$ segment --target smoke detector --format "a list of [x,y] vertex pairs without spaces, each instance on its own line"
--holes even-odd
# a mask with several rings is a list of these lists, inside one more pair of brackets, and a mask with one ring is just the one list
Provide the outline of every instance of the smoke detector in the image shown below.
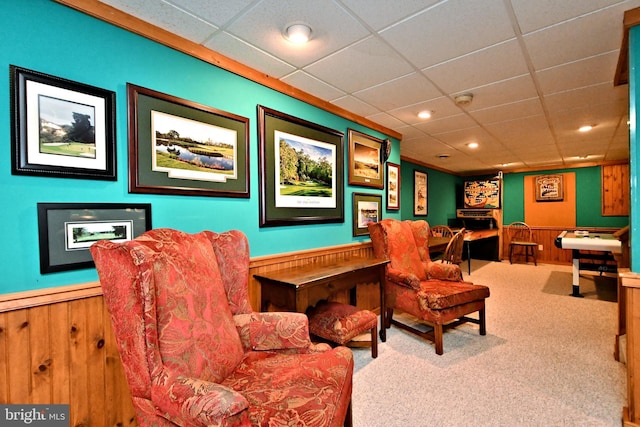
[[466,93],[464,94],[456,95],[454,99],[456,104],[460,106],[464,106],[468,105],[472,102],[473,98],[473,94],[471,93]]

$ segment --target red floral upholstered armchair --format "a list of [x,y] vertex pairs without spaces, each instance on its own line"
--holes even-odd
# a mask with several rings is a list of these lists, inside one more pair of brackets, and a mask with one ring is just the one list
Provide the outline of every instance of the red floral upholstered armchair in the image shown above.
[[189,234],[169,229],[155,229],[131,241],[119,244],[102,240],[91,247],[133,400],[140,426],[290,426],[334,426],[351,425],[350,401],[352,388],[353,360],[351,351],[344,347],[330,348],[327,344],[315,345],[309,341],[307,316],[299,313],[259,313],[252,310],[248,297],[249,247],[246,238],[239,230],[222,233],[204,232]]
[[[368,225],[375,256],[379,258],[388,258],[390,262],[386,268],[385,289],[386,311],[383,321],[385,329],[392,324],[434,341],[437,355],[443,354],[443,329],[448,326],[453,326],[467,321],[480,324],[480,335],[486,335],[485,300],[490,294],[488,287],[463,281],[459,265],[432,262],[429,255],[428,242],[430,233],[428,224],[425,220],[411,221],[400,221],[393,219],[385,219],[379,222]],[[394,309],[407,313],[432,326],[434,330],[425,333],[393,319]],[[478,320],[464,316],[475,312],[479,313]]]

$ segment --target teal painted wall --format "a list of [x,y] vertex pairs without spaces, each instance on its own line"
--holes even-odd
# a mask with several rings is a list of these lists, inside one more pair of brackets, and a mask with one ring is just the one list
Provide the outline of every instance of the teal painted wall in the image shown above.
[[[248,235],[252,256],[264,255],[337,245],[367,239],[367,237],[352,238],[352,192],[364,192],[383,195],[385,191],[347,185],[347,129],[352,128],[380,138],[386,136],[183,54],[48,0],[4,2],[0,28],[1,41],[0,65],[5,71],[0,74],[0,138],[4,147],[0,162],[0,198],[3,206],[0,216],[4,244],[0,248],[0,294],[93,281],[97,279],[94,268],[41,275],[39,271],[39,252],[36,204],[40,202],[65,203],[152,203],[153,228],[170,227],[187,231],[240,229]],[[139,194],[128,194],[127,117],[126,86],[128,82],[250,118],[250,199]],[[90,180],[11,175],[10,152],[11,134],[9,64],[110,90],[116,91],[117,163],[117,182],[107,182]],[[258,139],[256,108],[258,104],[343,132],[345,166],[344,223],[264,228],[259,228]],[[399,163],[399,141],[394,141],[390,162]],[[400,212],[383,210],[383,216],[400,218]]]
[[[457,176],[425,167],[424,166],[404,161],[401,167],[402,192],[401,203],[402,219],[423,219],[428,221],[432,225],[447,225],[450,219],[456,219],[456,209],[461,202],[461,188],[463,179]],[[413,190],[414,186],[414,170],[416,170],[427,173],[427,216],[415,216],[413,208],[414,198]]]
[[524,220],[524,177],[529,175],[552,174],[573,172],[576,176],[576,227],[623,227],[629,224],[629,216],[601,216],[601,169],[598,165],[593,167],[546,170],[524,173],[508,173],[504,175],[504,196],[503,223],[508,224],[512,222]]
[[637,106],[640,100],[640,26],[635,26],[630,29],[629,34],[629,95],[630,143],[630,238],[631,245],[630,250],[631,265],[630,266],[632,272],[640,273],[640,256],[634,256],[634,254],[640,254],[640,243],[634,237],[640,235],[640,190],[638,181],[640,162],[640,152],[638,148],[638,134],[637,130],[638,122],[638,110]]

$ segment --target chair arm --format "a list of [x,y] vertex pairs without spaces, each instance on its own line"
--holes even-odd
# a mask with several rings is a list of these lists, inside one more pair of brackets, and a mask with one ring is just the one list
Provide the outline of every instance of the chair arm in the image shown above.
[[438,262],[427,262],[425,268],[428,279],[433,279],[451,281],[462,281],[463,279],[462,272],[459,265],[454,264],[450,264]]
[[162,372],[153,379],[151,389],[151,400],[159,415],[179,425],[208,426],[213,425],[220,426],[243,425],[248,424],[248,411],[249,403],[243,395],[223,385],[193,378],[177,375],[164,367]]
[[284,312],[252,312],[254,313],[234,315],[234,320],[245,350],[263,351],[280,350],[289,350],[294,349],[298,353],[308,353],[323,352],[330,349],[329,345],[313,344],[310,339],[308,325],[308,318],[304,313]]
[[415,274],[411,273],[407,273],[400,270],[389,267],[387,269],[387,277],[389,280],[402,286],[417,290],[420,289],[420,279]]

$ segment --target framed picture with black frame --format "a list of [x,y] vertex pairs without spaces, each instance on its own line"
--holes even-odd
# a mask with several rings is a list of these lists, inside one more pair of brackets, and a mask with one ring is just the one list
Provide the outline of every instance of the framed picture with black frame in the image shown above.
[[151,229],[151,204],[87,203],[37,203],[40,261],[40,270],[41,274],[94,267],[89,248],[92,244],[101,240],[112,240],[118,242],[128,241]]
[[353,193],[353,222],[352,229],[354,237],[369,235],[368,224],[379,222],[382,218],[382,196],[378,194],[358,193]]
[[115,92],[31,70],[10,65],[11,93],[11,122],[12,174],[116,181],[116,153]]
[[266,107],[258,105],[260,210],[259,226],[263,227],[344,222],[343,133]]

